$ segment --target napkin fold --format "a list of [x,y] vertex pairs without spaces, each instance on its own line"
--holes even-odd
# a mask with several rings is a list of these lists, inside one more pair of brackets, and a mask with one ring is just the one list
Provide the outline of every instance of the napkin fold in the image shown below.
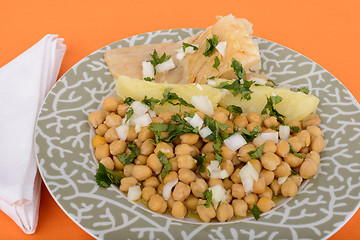
[[63,43],[63,39],[58,38],[58,35],[48,34],[29,49],[0,69],[0,209],[15,221],[16,224],[27,234],[31,234],[35,232],[37,226],[39,211],[41,180],[37,167],[35,151],[34,135],[38,113],[47,94],[56,81],[60,68],[63,57],[65,53],[66,47]]

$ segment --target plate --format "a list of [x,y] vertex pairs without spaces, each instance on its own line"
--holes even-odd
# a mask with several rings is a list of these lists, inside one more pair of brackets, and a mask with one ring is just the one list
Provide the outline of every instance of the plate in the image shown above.
[[252,217],[225,223],[197,224],[175,220],[170,217],[151,212],[126,199],[114,185],[107,189],[98,187],[94,179],[97,167],[92,155],[90,135],[90,126],[87,121],[88,114],[98,108],[104,97],[112,92],[115,85],[103,58],[104,51],[111,49],[150,43],[177,41],[200,31],[202,29],[177,29],[152,32],[135,36],[113,43],[98,50],[81,60],[62,76],[49,93],[39,115],[36,130],[36,150],[39,169],[45,184],[55,200],[67,215],[84,230],[92,236],[99,239],[134,239],[142,238],[155,239],[248,239],[320,239],[329,237],[347,222],[359,207],[360,177],[360,112],[359,104],[347,89],[333,76],[322,67],[299,53],[273,42],[258,38],[262,58],[263,68],[269,78],[279,83],[300,87],[306,87],[321,100],[317,111],[323,121],[321,127],[325,135],[326,147],[321,154],[321,161],[318,174],[308,181],[302,188],[296,197],[289,199],[278,207],[261,216],[258,222]]

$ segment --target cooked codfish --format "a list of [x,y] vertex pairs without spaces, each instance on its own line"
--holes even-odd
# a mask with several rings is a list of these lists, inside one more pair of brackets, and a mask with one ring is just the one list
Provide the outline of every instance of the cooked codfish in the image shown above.
[[[132,78],[143,79],[142,72],[142,62],[151,60],[151,55],[155,48],[159,56],[165,53],[172,56],[175,68],[165,73],[157,73],[155,76],[155,82],[182,83],[206,83],[208,78],[217,75],[222,78],[231,79],[235,77],[231,64],[231,59],[234,58],[242,64],[245,71],[252,70],[257,70],[261,68],[261,63],[259,50],[256,41],[251,38],[252,30],[252,24],[244,19],[236,19],[231,15],[223,17],[218,17],[218,21],[215,25],[208,27],[205,31],[175,43],[165,43],[137,46],[110,50],[105,53],[105,60],[113,77],[116,78],[120,75],[125,75]],[[206,49],[206,39],[211,38],[214,34],[218,36],[218,42],[226,42],[226,46],[225,55],[223,56],[216,50],[208,57],[203,55]],[[179,60],[175,57],[179,50],[182,46],[183,42],[199,46],[195,53],[186,55],[183,59]],[[213,67],[216,55],[220,60],[220,64],[217,70]]]

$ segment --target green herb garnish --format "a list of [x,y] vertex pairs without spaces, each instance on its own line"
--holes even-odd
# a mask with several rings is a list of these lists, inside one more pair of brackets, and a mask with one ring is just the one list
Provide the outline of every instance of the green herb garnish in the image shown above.
[[198,50],[198,47],[194,45],[187,43],[183,42],[182,47],[182,48],[185,53],[185,49],[188,47],[192,47],[194,51]]
[[254,215],[255,220],[259,220],[260,218],[260,216],[261,212],[256,204],[254,204],[251,212],[252,212],[253,217]]
[[241,79],[245,80],[246,76],[245,70],[243,68],[241,63],[239,62],[234,58],[232,58],[232,62],[231,66],[234,70],[235,75],[239,78],[237,79]]
[[297,133],[301,130],[300,129],[298,126],[289,126],[291,130]]
[[299,88],[295,91],[298,92],[302,92],[306,94],[310,93],[309,92],[309,89],[306,87],[301,87],[303,88]]
[[291,144],[289,143],[288,142],[290,149],[290,153],[291,153],[297,157],[301,159],[303,159],[303,156],[295,151],[294,150]]
[[212,200],[212,190],[208,191],[210,190],[205,190],[203,193],[203,195],[206,200],[206,201],[203,205],[207,208],[209,208],[211,206]]
[[154,110],[155,105],[161,101],[158,99],[152,98],[154,97],[149,98],[148,99],[146,95],[142,101],[142,103],[149,106],[151,110]]
[[218,36],[214,34],[211,38],[206,39],[206,49],[204,53],[203,54],[204,56],[209,57],[213,52],[218,44]]
[[147,77],[145,77],[144,80],[150,82],[155,81],[155,78]]
[[160,57],[159,57],[157,52],[154,48],[154,50],[153,54],[150,54],[152,58],[152,60],[150,60],[151,64],[153,65],[155,74],[156,74],[156,65],[160,64],[170,59],[171,57],[171,55],[166,55],[166,53],[162,53],[164,54]]
[[277,86],[277,84],[272,80],[268,79],[267,81],[271,82],[273,85],[268,85],[266,84],[268,86],[272,86],[270,87]]
[[291,169],[291,174],[293,175],[297,175],[297,172],[293,169]]
[[227,110],[231,113],[240,114],[242,113],[242,108],[238,106],[234,105],[230,105],[225,109]]
[[173,89],[171,88],[166,88],[164,91],[163,95],[163,99],[160,101],[160,105],[162,105],[166,102],[167,102],[173,105],[182,105],[193,108],[195,107],[193,105],[186,102],[183,98],[179,97],[176,93],[170,92]]
[[103,187],[108,188],[112,183],[118,186],[120,185],[120,182],[123,177],[106,168],[102,163],[99,163],[99,167],[95,176],[96,182],[99,186]]
[[163,165],[163,167],[161,173],[161,178],[164,179],[167,174],[168,174],[171,169],[171,164],[168,160],[168,159],[165,154],[160,151],[157,154],[158,157],[160,161]]
[[251,158],[256,159],[258,159],[262,154],[263,149],[265,145],[265,143],[260,146],[259,147],[257,150],[253,151],[249,151],[248,154]]
[[126,97],[124,101],[124,103],[130,106],[135,100],[130,97]]
[[270,130],[271,129],[275,131],[279,131],[278,130],[275,126],[271,125],[273,126],[270,126]]
[[279,96],[272,96],[268,97],[265,98],[267,98],[267,102],[263,109],[261,113],[262,115],[267,114],[268,114],[271,116],[275,116],[280,123],[283,124],[284,122],[285,116],[280,113],[275,109],[275,105],[281,102],[282,100],[283,99]]
[[256,125],[250,133],[247,129],[243,129],[239,130],[239,131],[247,142],[249,143],[250,142],[260,134],[259,127],[257,126]]
[[129,143],[128,142],[127,147],[131,152],[132,153],[128,155],[125,153],[117,154],[117,156],[121,163],[125,165],[132,163],[137,156],[140,155],[140,150],[136,148],[136,144],[134,143]]
[[200,156],[202,155],[197,155],[193,157],[193,158],[197,160],[197,165],[199,165],[199,170],[201,173],[205,171],[205,165],[206,155]]
[[126,119],[125,123],[128,122],[131,117],[134,113],[134,111],[132,107],[131,107],[127,110],[126,115]]
[[213,66],[214,68],[219,71],[218,66],[220,65],[220,61],[217,55],[214,59],[215,64],[214,62]]

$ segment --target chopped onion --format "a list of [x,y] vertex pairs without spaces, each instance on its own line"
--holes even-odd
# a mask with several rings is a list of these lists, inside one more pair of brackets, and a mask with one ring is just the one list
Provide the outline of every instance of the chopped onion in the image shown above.
[[179,52],[176,54],[176,58],[179,60],[181,60],[185,57],[185,53],[183,52]]
[[281,185],[286,181],[288,177],[286,176],[284,177],[282,177],[278,178],[278,184]]
[[135,132],[138,133],[141,131],[141,127],[144,127],[149,125],[152,121],[150,115],[147,113],[145,114],[139,116],[135,116],[137,117],[132,120],[132,121],[135,125]]
[[272,140],[276,143],[278,143],[279,133],[277,132],[272,132],[268,133],[262,133],[260,134],[261,138],[262,138],[266,141],[268,140]]
[[265,141],[261,136],[260,134],[259,136],[254,139],[252,143],[258,148],[264,143],[265,143]]
[[290,134],[290,127],[286,125],[281,125],[279,128],[279,133],[280,139],[285,141],[289,138]]
[[216,87],[216,81],[212,80],[208,79],[210,80],[207,80],[207,84],[211,86]]
[[191,123],[189,124],[195,128],[197,128],[199,131],[200,129],[201,128],[203,124],[203,120],[202,119],[199,115],[195,113],[193,118],[192,118],[187,122]]
[[121,140],[125,141],[127,137],[129,129],[129,125],[128,124],[125,124],[121,125],[116,128],[115,129],[116,132],[120,140]]
[[220,178],[221,179],[227,178],[229,175],[229,174],[226,170],[222,170],[220,167],[220,163],[217,161],[210,161],[210,163],[207,168],[209,172],[209,177],[212,179]]
[[221,201],[223,201],[224,198],[226,194],[226,190],[222,185],[218,184],[216,185],[207,189],[210,191],[212,191],[212,202],[214,206],[214,207],[216,210],[218,206]]
[[141,196],[142,192],[140,188],[140,186],[136,185],[137,186],[133,186],[129,187],[127,195],[127,197],[129,201],[133,201],[138,200]]
[[154,73],[155,75],[153,65],[152,66],[151,62],[145,61],[142,62],[143,74],[143,78],[145,79],[146,77],[153,78],[154,78]]
[[216,48],[218,52],[223,56],[221,57],[225,57],[226,49],[227,42],[225,41],[221,41],[223,42],[219,42],[215,48]]
[[177,178],[165,184],[163,188],[163,192],[162,195],[165,201],[166,201],[170,198],[171,194],[171,191],[174,186],[178,183],[178,179]]
[[155,68],[157,73],[166,73],[171,70],[175,68],[175,65],[171,57],[170,59],[164,62],[157,65],[156,66]]
[[211,129],[207,126],[203,128],[199,131],[199,133],[202,138],[206,138],[208,136],[212,134],[212,133]]
[[254,83],[257,84],[264,85],[268,82],[264,79],[256,77],[253,77],[248,80],[256,82]]
[[151,118],[152,117],[156,117],[156,113],[152,110],[148,110],[148,112]]
[[208,97],[209,96],[197,95],[196,95],[191,97],[191,104],[194,105],[195,108],[204,113],[207,115],[213,115],[214,113],[214,109],[210,100]]
[[148,105],[144,104],[139,101],[135,101],[130,105],[129,109],[132,108],[134,112],[134,115],[138,115],[137,116],[145,114],[150,108]]
[[246,141],[243,137],[239,132],[237,132],[224,140],[225,145],[231,150],[234,151],[238,150],[238,149],[248,143]]
[[[189,46],[185,48],[185,54],[191,54],[195,53],[195,51],[193,47],[191,46]],[[195,44],[191,44],[194,46],[198,48],[199,46]]]
[[259,177],[259,174],[249,161],[244,167],[242,167],[239,174],[245,191],[247,195],[251,193],[253,189],[253,185],[254,181],[257,181]]

